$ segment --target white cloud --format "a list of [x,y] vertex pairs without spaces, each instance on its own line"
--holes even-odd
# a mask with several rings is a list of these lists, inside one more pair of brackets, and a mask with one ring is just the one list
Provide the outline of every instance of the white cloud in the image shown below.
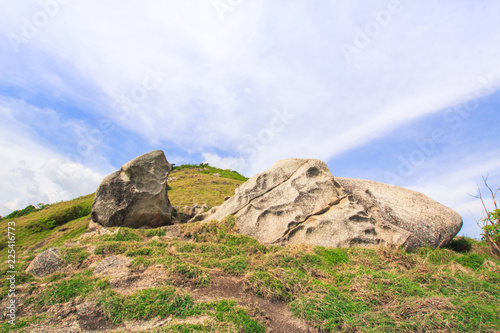
[[209,163],[211,166],[215,166],[222,169],[228,169],[238,171],[244,170],[244,163],[245,163],[243,158],[227,157],[222,157],[214,153],[201,153],[205,163]]
[[[425,194],[437,201],[457,211],[462,217],[464,221],[464,225],[460,233],[469,236],[479,238],[481,231],[477,225],[477,221],[484,218],[483,207],[480,200],[476,197],[478,194],[478,185],[482,192],[485,203],[489,209],[493,209],[491,198],[482,182],[481,176],[489,176],[488,184],[495,189],[500,185],[500,150],[485,152],[497,157],[486,162],[482,160],[483,153],[473,153],[462,158],[450,158],[446,164],[439,158],[442,168],[433,174],[427,174],[422,176],[421,180],[415,183],[406,185],[407,187]],[[432,160],[429,163],[433,164]]]
[[[0,194],[0,215],[5,215],[14,210],[23,208],[29,204],[46,203],[70,199],[94,192],[105,174],[101,171],[96,171],[77,163],[72,163],[67,160],[65,155],[49,145],[47,139],[39,136],[35,130],[35,125],[30,126],[28,117],[23,121],[18,121],[13,115],[26,115],[27,110],[34,110],[33,107],[17,101],[0,99],[0,112],[3,120],[0,124],[0,131],[4,139],[0,143],[0,182],[2,190]],[[49,110],[36,109],[40,113],[46,113],[50,114]],[[58,130],[62,130],[63,126],[59,123]],[[70,131],[76,128],[69,126]]]
[[[401,13],[392,16],[389,24],[370,34],[365,30],[376,21],[372,12],[387,11],[390,1],[360,2],[281,2],[243,1],[221,19],[212,2],[191,0],[136,3],[115,0],[104,2],[95,1],[71,1],[61,6],[55,15],[14,52],[8,40],[10,33],[22,33],[23,25],[42,9],[37,1],[0,3],[0,58],[0,85],[20,90],[31,97],[46,94],[57,100],[73,102],[82,109],[80,119],[90,115],[112,120],[116,126],[159,146],[173,144],[185,152],[172,152],[180,162],[185,155],[202,154],[203,158],[216,166],[232,168],[249,175],[267,169],[279,158],[310,157],[325,160],[381,137],[398,127],[462,101],[477,89],[479,78],[491,76],[494,86],[490,92],[499,89],[500,25],[497,15],[500,4],[493,0],[485,1],[479,6],[448,0],[437,2],[428,0],[416,2],[401,1]],[[74,153],[91,128],[80,120],[59,119],[64,110],[20,107],[27,119],[39,119],[41,125],[16,123],[19,133],[11,133],[11,144],[1,148],[12,164],[0,168],[11,178],[18,169],[16,179],[29,179],[28,171],[34,167],[52,170],[44,173],[35,172],[35,178],[51,177],[48,186],[54,194],[68,185],[73,193],[83,191],[75,174],[90,178],[92,182],[111,168],[105,150],[106,140],[81,161],[68,161],[62,152],[67,145]],[[274,110],[285,108],[295,116],[281,131],[273,131],[273,139],[261,140],[276,114]],[[358,31],[364,31],[366,44],[347,63],[341,48],[342,43],[355,44]],[[438,166],[443,182],[462,191],[461,183]],[[58,132],[75,132],[76,138],[68,143]],[[466,202],[461,196],[448,202],[457,208]],[[58,172],[50,168],[53,159],[63,161]],[[429,188],[430,192],[445,198],[443,189]],[[20,119],[14,113],[4,112],[6,119]],[[117,145],[109,149],[128,149]],[[0,178],[3,188],[6,178]]]
[[[474,90],[479,76],[490,74],[498,81],[500,70],[496,65],[500,51],[492,46],[500,43],[500,30],[494,13],[500,5],[489,1],[487,10],[457,6],[453,1],[411,3],[401,2],[401,13],[393,16],[389,25],[381,30],[348,64],[339,48],[342,43],[354,43],[357,28],[364,30],[368,23],[375,20],[372,12],[387,10],[389,2],[353,3],[349,5],[297,3],[291,6],[246,2],[226,13],[222,21],[210,2],[183,2],[145,3],[138,6],[88,1],[68,3],[24,48],[41,52],[72,66],[75,77],[84,77],[108,97],[107,104],[100,107],[103,116],[110,117],[129,130],[145,136],[154,144],[167,140],[201,153],[211,146],[235,155],[247,138],[257,135],[274,108],[286,107],[297,113],[297,121],[279,136],[284,140],[276,140],[260,150],[258,158],[240,155],[246,159],[247,171],[252,173],[266,168],[278,157],[311,156],[326,159],[367,142],[369,138],[380,137],[397,126],[455,103]],[[140,89],[151,68],[157,68],[163,73],[162,82],[138,102],[133,97]],[[130,115],[119,119],[115,105],[125,95],[133,99]],[[11,9],[9,16],[32,15],[38,7]],[[66,92],[59,79],[43,82]],[[19,29],[22,21],[10,19],[12,30]],[[42,68],[45,77],[51,77],[49,68]]]

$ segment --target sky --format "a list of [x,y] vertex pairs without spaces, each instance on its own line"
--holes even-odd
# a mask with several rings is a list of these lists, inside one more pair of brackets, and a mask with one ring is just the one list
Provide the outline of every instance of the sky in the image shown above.
[[488,176],[488,185],[500,187],[500,3],[495,0],[431,0],[309,1],[218,0],[84,1],[66,0],[14,1],[0,0],[0,216],[30,204],[58,202],[94,192],[103,178],[134,157],[161,148],[171,164],[207,162],[216,167],[233,169],[249,177],[269,168],[274,162],[286,158],[313,158],[325,161],[334,176],[376,180],[419,191],[460,213],[465,223],[459,234],[479,238],[481,231],[476,222],[482,218],[482,204],[476,197],[483,177]]

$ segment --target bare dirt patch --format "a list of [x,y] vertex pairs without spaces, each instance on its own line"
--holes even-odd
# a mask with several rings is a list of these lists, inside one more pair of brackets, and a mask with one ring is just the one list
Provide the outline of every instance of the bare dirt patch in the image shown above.
[[212,280],[210,287],[190,287],[189,291],[195,298],[201,301],[216,301],[224,299],[232,299],[242,306],[251,309],[258,307],[269,331],[275,333],[289,333],[312,332],[318,332],[309,326],[306,322],[295,317],[290,312],[286,303],[282,302],[272,302],[268,300],[260,298],[245,290],[245,288],[242,277],[235,277],[218,270],[212,270],[210,273]]

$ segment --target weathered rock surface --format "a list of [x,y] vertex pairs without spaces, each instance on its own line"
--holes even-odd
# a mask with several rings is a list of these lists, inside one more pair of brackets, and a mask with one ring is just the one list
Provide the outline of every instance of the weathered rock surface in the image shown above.
[[100,276],[120,277],[128,275],[130,272],[128,265],[133,259],[122,256],[116,255],[114,256],[110,256],[95,264],[94,269],[94,274]]
[[251,236],[264,243],[273,244],[288,244],[303,243],[333,247],[349,247],[353,246],[372,247],[382,243],[401,246],[408,249],[413,249],[426,245],[434,247],[446,244],[457,234],[462,225],[462,219],[457,213],[420,193],[395,186],[372,181],[342,178],[334,178],[324,162],[310,159],[288,159],[279,161],[268,170],[251,178],[237,189],[235,195],[218,207],[194,217],[191,221],[202,221],[219,220],[230,214],[237,216],[237,225],[241,233]]
[[172,209],[167,192],[167,174],[173,169],[161,150],[156,150],[140,156],[123,165],[120,170],[106,177],[99,186],[92,207],[92,220],[106,227],[120,226],[136,228],[145,226],[156,227],[172,224],[171,214]]
[[26,272],[33,274],[36,277],[41,278],[47,276],[63,269],[65,266],[64,260],[61,257],[60,252],[58,248],[51,248],[36,256],[26,269]]

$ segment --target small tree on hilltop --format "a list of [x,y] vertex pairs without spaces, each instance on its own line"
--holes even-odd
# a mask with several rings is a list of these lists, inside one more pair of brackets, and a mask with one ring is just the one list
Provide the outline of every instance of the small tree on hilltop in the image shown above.
[[494,255],[500,258],[500,210],[497,205],[496,198],[497,193],[500,189],[500,187],[494,191],[487,183],[487,177],[482,177],[484,184],[490,193],[492,198],[493,204],[494,209],[490,211],[487,207],[483,199],[480,187],[478,186],[478,190],[479,194],[478,197],[481,201],[483,208],[484,218],[478,222],[479,227],[483,230],[483,236],[485,240],[489,243],[491,248]]

